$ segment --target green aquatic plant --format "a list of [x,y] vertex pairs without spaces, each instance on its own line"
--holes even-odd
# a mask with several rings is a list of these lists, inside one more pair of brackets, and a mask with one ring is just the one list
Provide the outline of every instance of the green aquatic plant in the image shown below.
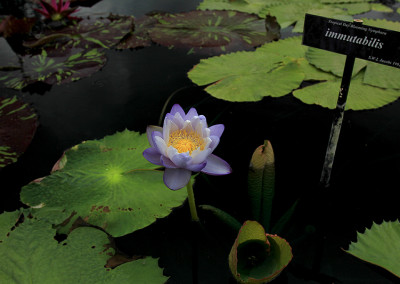
[[255,221],[246,221],[241,228],[229,254],[229,266],[232,273],[238,283],[252,284],[259,283],[266,283],[270,282],[276,278],[290,262],[293,256],[290,245],[282,238],[276,235],[267,234],[262,226]]
[[169,191],[162,181],[163,172],[157,169],[158,167],[148,162],[143,158],[142,153],[147,147],[147,137],[143,135],[126,130],[99,140],[86,141],[67,150],[56,166],[54,171],[49,175],[23,187],[21,193],[21,201],[27,205],[36,208],[41,217],[45,218],[55,225],[63,224],[62,232],[68,232],[78,217],[91,224],[102,228],[115,237],[125,235],[145,227],[155,222],[157,218],[162,218],[169,215],[172,209],[181,205],[188,195],[183,191]]
[[346,252],[362,260],[381,267],[392,273],[400,278],[400,263],[399,259],[400,249],[400,221],[393,221],[389,222],[383,222],[380,224],[373,223],[371,229],[366,229],[364,233],[357,232],[357,242],[351,242],[347,251]]
[[16,97],[8,98],[0,97],[0,169],[11,163],[16,162],[18,157],[25,151],[31,142],[36,131],[37,125],[38,125],[37,116],[33,108]]
[[107,262],[117,254],[111,240],[106,233],[93,227],[80,227],[73,230],[66,239],[59,242],[55,240],[56,230],[47,220],[38,217],[27,208],[19,211],[0,213],[0,278],[2,283],[14,284],[23,283],[125,283],[133,281],[140,283],[165,283],[168,277],[163,276],[163,271],[158,265],[158,259],[147,257],[141,257],[136,260],[131,259],[112,269]]

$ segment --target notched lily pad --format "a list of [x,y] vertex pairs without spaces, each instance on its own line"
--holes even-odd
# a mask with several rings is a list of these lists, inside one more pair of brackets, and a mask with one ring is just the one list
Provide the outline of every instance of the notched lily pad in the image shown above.
[[175,14],[167,14],[157,18],[159,23],[148,31],[152,41],[165,46],[184,47],[194,48],[196,52],[207,47],[208,52],[224,53],[230,51],[251,49],[264,43],[276,40],[280,37],[279,30],[275,29],[267,32],[266,25],[271,26],[277,26],[276,22],[274,18],[262,19],[255,15],[240,12],[230,11],[191,11],[191,12]]
[[349,248],[346,252],[356,257],[365,261],[381,267],[387,270],[400,278],[400,263],[399,259],[400,249],[400,221],[391,221],[389,222],[384,222],[380,225],[373,223],[371,229],[366,229],[364,233],[357,232],[357,242],[350,242]]
[[[86,222],[101,227],[114,236],[121,236],[150,225],[158,218],[162,218],[170,214],[172,208],[180,206],[188,196],[185,190],[173,191],[169,190],[163,183],[163,171],[155,170],[155,166],[143,158],[142,153],[148,146],[147,136],[126,130],[99,140],[86,141],[67,150],[64,157],[57,164],[60,169],[38,182],[32,183],[22,188],[21,201],[30,206],[35,207],[41,206],[41,216],[47,216],[48,220],[56,225],[60,223],[59,213],[71,215],[75,211],[74,219],[80,217]],[[67,224],[67,228],[71,227],[73,220]]]
[[129,283],[134,279],[139,283],[164,283],[169,279],[163,275],[162,269],[158,267],[158,260],[149,257],[123,263],[112,269],[106,267],[107,261],[115,255],[115,251],[112,247],[108,235],[102,231],[92,227],[80,227],[71,232],[67,239],[59,243],[54,238],[56,232],[51,224],[33,214],[28,210],[19,211],[0,214],[0,278],[2,283],[16,284],[21,283],[105,283],[109,284],[124,283]]
[[19,100],[15,97],[11,98],[4,98],[0,97],[0,169],[11,163],[15,162],[20,155],[24,152],[31,142],[36,131],[37,125],[37,117],[33,109],[27,104]]
[[105,55],[101,50],[95,49],[86,50],[77,48],[66,49],[62,52],[55,51],[47,53],[44,49],[40,55],[27,55],[22,57],[22,66],[21,70],[12,70],[0,71],[0,83],[7,87],[20,90],[27,86],[36,82],[41,82],[52,85],[65,83],[75,81],[93,74],[102,68],[106,61]]

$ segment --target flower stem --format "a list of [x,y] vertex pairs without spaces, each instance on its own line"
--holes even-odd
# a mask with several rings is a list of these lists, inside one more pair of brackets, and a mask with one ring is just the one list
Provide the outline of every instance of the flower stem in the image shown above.
[[193,189],[192,184],[190,179],[189,182],[187,185],[188,199],[192,221],[196,221],[199,222],[200,220],[197,214],[196,206],[195,202]]

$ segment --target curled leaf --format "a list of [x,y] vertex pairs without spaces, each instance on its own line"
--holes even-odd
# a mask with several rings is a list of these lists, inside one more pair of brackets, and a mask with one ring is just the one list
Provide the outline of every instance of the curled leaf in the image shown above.
[[275,179],[275,172],[274,153],[271,144],[267,139],[264,144],[258,147],[253,154],[250,163],[248,173],[248,191],[252,210],[253,218],[262,224],[267,231],[269,231],[272,207],[272,203],[274,195]]
[[283,239],[276,235],[266,234],[263,227],[257,221],[246,221],[241,228],[229,255],[229,266],[232,273],[236,280],[240,283],[267,283],[275,279],[290,262],[293,256],[290,245]]

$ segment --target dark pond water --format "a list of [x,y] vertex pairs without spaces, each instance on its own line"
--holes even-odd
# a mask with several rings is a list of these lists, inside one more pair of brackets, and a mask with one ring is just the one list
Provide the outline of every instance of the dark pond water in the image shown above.
[[[395,195],[399,189],[400,159],[400,101],[376,110],[346,112],[329,188],[324,191],[317,188],[330,129],[333,112],[317,106],[305,105],[291,96],[276,99],[266,98],[256,103],[231,103],[213,98],[190,82],[186,74],[205,55],[187,54],[186,50],[172,49],[155,45],[137,50],[107,51],[107,63],[103,69],[86,79],[40,91],[20,92],[2,88],[0,92],[5,96],[15,95],[32,104],[39,115],[40,124],[29,148],[19,160],[0,171],[2,197],[1,210],[12,211],[22,206],[19,200],[20,188],[34,179],[47,175],[64,150],[85,140],[98,139],[124,129],[144,132],[148,124],[157,124],[162,107],[172,93],[177,92],[169,104],[178,103],[187,109],[193,105],[212,122],[225,124],[226,130],[215,153],[229,162],[233,169],[231,176],[199,178],[194,188],[197,204],[210,204],[227,211],[242,221],[248,216],[248,207],[244,205],[247,169],[252,152],[267,139],[273,144],[276,161],[276,191],[275,216],[280,216],[296,199],[301,200],[292,222],[292,233],[286,237],[293,243],[294,258],[289,268],[275,281],[285,283],[391,283],[395,280],[383,270],[364,264],[343,252],[340,248],[347,248],[348,244],[356,239],[356,232],[383,220],[396,220],[399,216],[399,205]],[[131,254],[144,254],[159,257],[165,274],[171,276],[169,283],[191,283],[192,232],[187,229],[190,223],[187,203],[170,216],[142,230],[116,240],[120,249]],[[210,216],[200,212],[205,229],[194,228],[198,235],[198,277],[200,283],[229,283],[233,281],[230,276],[227,258],[235,236]],[[199,1],[184,0],[166,1],[121,1],[103,0],[92,8],[82,9],[80,15],[91,14],[106,16],[110,12],[138,17],[154,10],[177,12],[195,10]],[[308,232],[322,222],[326,230],[322,256],[318,256],[319,235]],[[315,273],[311,268],[316,258],[320,266],[320,273]],[[3,47],[0,52],[0,60],[11,52]],[[394,13],[384,17],[393,20],[400,20]],[[373,17],[383,17],[381,13],[368,13]],[[290,35],[290,31],[285,31],[284,36]]]

